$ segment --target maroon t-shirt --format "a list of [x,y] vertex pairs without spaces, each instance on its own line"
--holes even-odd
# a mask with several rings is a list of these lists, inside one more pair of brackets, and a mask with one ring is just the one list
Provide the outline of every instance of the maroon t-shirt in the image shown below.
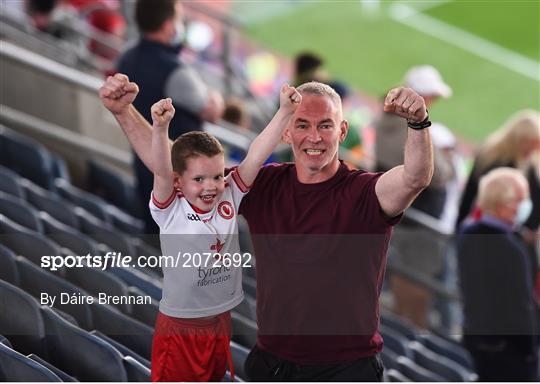
[[399,217],[389,220],[383,215],[375,193],[375,183],[381,175],[349,169],[342,163],[334,176],[326,181],[314,184],[303,184],[298,181],[294,164],[271,164],[262,168],[250,192],[244,197],[239,212],[248,220],[256,255],[258,347],[287,360],[302,364],[339,363],[373,355],[382,349],[382,339],[378,332],[379,315],[378,300],[384,276],[387,249],[393,225],[399,221]]

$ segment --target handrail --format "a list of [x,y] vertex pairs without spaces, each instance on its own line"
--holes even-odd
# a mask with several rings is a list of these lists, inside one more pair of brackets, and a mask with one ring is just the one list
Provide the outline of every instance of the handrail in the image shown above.
[[28,66],[45,72],[57,78],[72,84],[86,89],[91,92],[97,92],[103,82],[100,78],[82,72],[35,53],[6,41],[2,41],[0,45],[0,55],[5,56],[11,59],[22,63]]

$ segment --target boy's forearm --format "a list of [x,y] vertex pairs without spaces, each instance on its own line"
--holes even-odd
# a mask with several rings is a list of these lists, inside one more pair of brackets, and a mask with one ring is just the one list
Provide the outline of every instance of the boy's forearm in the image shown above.
[[263,165],[279,143],[284,130],[292,117],[292,113],[288,113],[284,112],[280,109],[267,126],[255,139],[251,144],[247,155],[245,161],[255,165],[258,168]]
[[153,127],[151,146],[151,160],[153,167],[153,172],[156,177],[167,178],[172,178],[173,169],[172,168],[171,155],[168,134],[168,129],[159,128]]

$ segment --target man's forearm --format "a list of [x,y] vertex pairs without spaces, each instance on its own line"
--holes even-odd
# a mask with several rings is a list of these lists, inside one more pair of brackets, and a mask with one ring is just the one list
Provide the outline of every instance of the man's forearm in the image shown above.
[[152,131],[152,127],[140,113],[136,109],[133,105],[130,105],[126,111],[120,114],[114,114],[115,119],[117,120],[133,149],[149,170],[153,172],[153,164],[151,151]]
[[434,169],[433,156],[433,152],[430,135],[428,129],[416,130],[409,128],[405,147],[404,160],[404,171],[403,176],[407,186],[414,190],[421,190],[425,188],[430,184]]

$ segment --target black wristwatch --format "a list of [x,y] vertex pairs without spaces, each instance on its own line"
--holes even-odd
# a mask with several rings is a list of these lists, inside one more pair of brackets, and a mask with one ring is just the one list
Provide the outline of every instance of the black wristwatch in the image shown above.
[[[407,120],[407,124],[409,128],[416,130],[421,130],[430,127],[432,124],[430,120],[429,119],[429,113],[424,120],[420,122],[415,122],[408,119]],[[427,113],[428,113],[427,109],[426,112]]]

